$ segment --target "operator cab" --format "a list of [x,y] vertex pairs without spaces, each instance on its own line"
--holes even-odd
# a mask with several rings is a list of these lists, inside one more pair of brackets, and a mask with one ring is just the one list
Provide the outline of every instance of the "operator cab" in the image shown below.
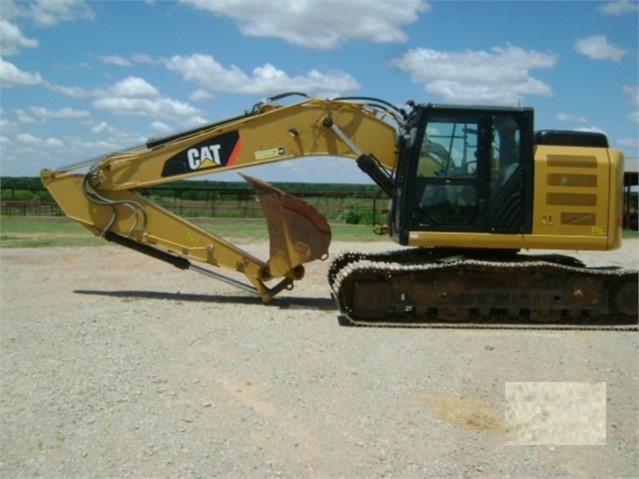
[[409,231],[497,233],[521,234],[530,233],[532,226],[533,144],[534,111],[530,108],[520,108],[435,106],[430,104],[416,106],[408,120],[406,128],[407,140],[400,152],[394,195],[391,229],[399,244],[408,244]]

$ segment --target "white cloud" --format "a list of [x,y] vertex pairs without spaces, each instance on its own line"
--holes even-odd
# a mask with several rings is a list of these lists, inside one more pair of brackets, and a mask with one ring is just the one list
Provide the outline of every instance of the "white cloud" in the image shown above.
[[51,27],[65,21],[71,21],[79,18],[93,20],[96,16],[84,0],[39,0],[30,6],[28,14],[38,26],[45,27]]
[[147,116],[164,117],[168,118],[195,115],[199,114],[199,110],[185,103],[167,98],[157,98],[153,99],[149,98],[113,97],[95,99],[93,104],[95,108],[109,111],[113,113]]
[[183,126],[188,129],[192,128],[196,128],[203,125],[210,123],[212,122],[200,116],[195,116],[193,117],[189,117],[183,122]]
[[32,124],[37,123],[36,119],[23,110],[21,109],[15,109],[14,111],[17,117],[19,123],[21,123]]
[[[628,96],[628,102],[636,107],[639,106],[639,87],[636,86],[624,85],[623,90]],[[639,123],[639,110],[635,110],[627,115],[626,118],[629,121],[635,123]],[[626,146],[631,146],[635,147],[639,144],[639,140],[635,139],[634,144],[630,145],[623,145]]]
[[3,19],[0,19],[0,54],[5,55],[12,55],[17,53],[24,48],[33,48],[38,46],[38,40],[25,37],[19,27]]
[[45,119],[60,119],[71,118],[76,119],[85,118],[89,118],[90,114],[84,110],[79,110],[66,107],[58,110],[50,110],[46,108],[40,107],[29,107],[30,111],[32,112],[34,116]]
[[53,84],[45,80],[45,86],[51,90],[55,92],[63,94],[71,97],[78,98],[84,98],[91,95],[91,92],[81,87],[76,86],[70,87],[59,85]]
[[106,90],[106,94],[118,97],[132,98],[143,97],[158,97],[159,93],[157,89],[151,85],[145,80],[139,77],[127,77],[127,78],[114,84]]
[[618,140],[618,144],[626,148],[634,150],[634,156],[636,157],[639,153],[639,140],[636,138],[628,138],[626,139],[622,139]]
[[40,144],[41,140],[38,138],[30,134],[24,133],[17,135],[16,139],[17,139],[18,142],[26,144]]
[[170,118],[199,115],[200,111],[186,103],[161,96],[156,88],[140,77],[129,77],[102,90],[96,90],[92,95],[97,97],[93,104],[95,108],[119,114],[166,117]]
[[189,97],[190,99],[194,101],[205,101],[210,100],[215,97],[212,93],[207,91],[203,89],[196,89]]
[[91,142],[82,138],[74,138],[68,140],[87,152],[91,155],[90,148],[95,148],[101,152],[113,151],[123,147],[121,145],[126,145],[141,144],[145,142],[145,138],[134,131],[128,130],[120,130],[114,127],[105,121],[92,125],[90,131],[98,135],[101,139],[95,142]]
[[80,87],[69,87],[51,84],[45,81],[47,88],[60,93],[79,98],[92,97],[97,99],[92,103],[95,108],[108,111],[117,114],[137,115],[144,116],[155,115],[165,117],[182,117],[191,115],[195,116],[200,114],[199,110],[185,103],[162,96],[158,89],[140,77],[130,76],[105,88],[98,88],[91,90],[87,90]]
[[[166,66],[169,70],[177,72],[186,80],[196,81],[202,88],[208,91],[216,91],[255,94],[265,94],[290,90],[299,90],[307,92],[315,92],[319,90],[327,90],[343,92],[359,88],[360,84],[352,77],[346,73],[338,71],[324,73],[317,70],[312,70],[306,74],[293,77],[269,63],[254,68],[250,76],[233,64],[227,68],[220,64],[211,55],[195,54],[187,57],[175,56],[166,61]],[[216,82],[211,82],[210,78],[215,78]]]
[[133,61],[137,63],[150,64],[160,63],[162,62],[158,60],[154,60],[150,55],[147,54],[137,53],[132,55],[132,61]]
[[168,133],[174,130],[170,127],[164,123],[159,121],[153,121],[150,126],[153,130],[164,133]]
[[108,125],[105,121],[103,121],[98,124],[91,127],[91,131],[95,133],[109,133],[114,131],[114,129]]
[[607,60],[620,61],[627,51],[613,44],[609,43],[606,37],[602,35],[594,35],[594,36],[578,39],[575,44],[575,50],[579,53],[584,55],[594,60]]
[[378,43],[405,42],[408,38],[402,27],[417,20],[420,13],[430,11],[430,5],[423,0],[396,0],[385,2],[376,0],[282,0],[275,2],[257,0],[213,1],[207,0],[181,0],[184,3],[219,16],[226,16],[237,22],[239,30],[245,35],[266,38],[270,37],[279,38],[287,42],[305,47],[324,49],[335,48],[348,40],[360,40]]
[[1,13],[2,11],[2,17],[8,20],[21,16],[23,13],[20,7],[12,0],[2,0],[2,8]]
[[572,115],[565,113],[561,112],[556,115],[557,119],[563,122],[580,123],[587,123],[588,120],[584,117]]
[[639,87],[635,86],[625,85],[623,86],[623,90],[628,96],[630,104],[639,105]]
[[450,52],[419,48],[409,50],[400,57],[391,60],[390,65],[408,73],[414,82],[423,84],[427,92],[441,96],[448,102],[468,103],[515,104],[525,95],[533,95],[548,96],[553,94],[550,86],[531,76],[530,69],[552,68],[556,64],[557,58],[556,54],[525,50],[510,45],[505,48],[495,47],[488,52],[468,50],[461,52]]
[[101,56],[100,58],[104,63],[109,64],[114,64],[114,65],[126,67],[127,66],[131,66],[132,64],[130,61],[118,55],[104,55],[106,56]]
[[[193,80],[199,83],[205,87],[212,87],[220,91],[232,91],[239,85],[247,84],[250,80],[237,66],[231,65],[228,69],[219,64],[211,55],[196,54],[187,57],[179,56],[174,56],[166,61],[165,65],[170,70],[180,73],[185,80]],[[215,82],[210,82],[213,77]]]
[[47,138],[44,142],[45,146],[53,148],[61,148],[65,146],[65,144],[62,140],[55,138]]
[[599,6],[598,10],[602,13],[607,15],[618,16],[635,13],[639,12],[639,5],[636,1],[628,0],[615,0],[617,1],[607,2]]
[[268,63],[260,67],[255,68],[252,73],[252,78],[249,84],[243,85],[242,90],[247,93],[262,93],[277,92],[289,90],[298,90],[306,92],[314,92],[319,89],[326,90],[346,91],[358,89],[361,85],[351,76],[344,72],[336,71],[324,73],[314,69],[301,76],[290,77],[283,71]]
[[5,61],[0,56],[0,88],[9,88],[21,85],[37,85],[42,82],[42,78],[38,72],[34,73],[25,72],[21,70],[12,63]]
[[594,126],[589,126],[591,127],[581,127],[575,128],[575,131],[590,132],[607,134],[604,131],[598,127]]
[[[0,144],[3,161],[3,166],[12,165],[12,176],[31,176],[44,166],[54,168],[59,166],[109,153],[118,150],[124,145],[140,145],[146,142],[145,137],[129,129],[125,130],[116,130],[104,122],[91,129],[100,135],[100,140],[92,141],[85,136],[66,136],[52,137],[38,136],[25,132],[7,137],[5,142],[0,137]],[[42,146],[48,147],[46,160],[38,161],[33,161],[34,157],[42,159]]]
[[34,73],[26,72],[21,70],[13,64],[3,60],[0,56],[0,88],[8,88],[21,85],[36,85],[42,83],[42,77],[38,72]]

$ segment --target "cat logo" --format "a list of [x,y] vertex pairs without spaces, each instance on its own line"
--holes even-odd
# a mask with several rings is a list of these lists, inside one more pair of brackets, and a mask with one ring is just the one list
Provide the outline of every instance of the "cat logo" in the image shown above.
[[177,152],[172,156],[166,160],[162,170],[162,177],[169,177],[190,174],[194,172],[201,172],[208,170],[233,166],[239,155],[242,148],[238,130],[232,130],[213,137],[209,137],[197,143],[189,145],[187,148]]
[[212,145],[207,145],[196,148],[192,148],[187,151],[188,164],[191,170],[196,170],[202,168],[202,169],[214,167],[221,165],[220,152],[221,144],[214,144]]

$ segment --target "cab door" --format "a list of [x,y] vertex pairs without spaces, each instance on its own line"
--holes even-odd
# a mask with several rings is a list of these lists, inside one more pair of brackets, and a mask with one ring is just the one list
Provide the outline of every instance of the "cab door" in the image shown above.
[[412,176],[414,180],[412,191],[412,222],[418,229],[445,230],[474,230],[481,227],[481,216],[485,171],[485,152],[486,146],[484,118],[476,113],[460,114],[453,115],[444,113],[429,115],[423,123]]
[[400,159],[396,204],[402,210],[395,212],[395,229],[399,234],[400,243],[404,244],[408,231],[523,233],[531,227],[532,183],[532,109],[518,109],[443,108],[426,106],[421,112],[420,118],[413,127],[412,146],[406,150]]

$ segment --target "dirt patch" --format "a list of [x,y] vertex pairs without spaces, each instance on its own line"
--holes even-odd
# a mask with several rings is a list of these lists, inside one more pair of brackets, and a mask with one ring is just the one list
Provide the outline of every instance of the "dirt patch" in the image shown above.
[[484,402],[480,400],[469,398],[464,398],[457,396],[425,396],[420,398],[425,403],[434,409],[438,418],[444,421],[467,428],[479,431],[484,431],[496,433],[504,433],[503,415],[498,411],[492,408]]

